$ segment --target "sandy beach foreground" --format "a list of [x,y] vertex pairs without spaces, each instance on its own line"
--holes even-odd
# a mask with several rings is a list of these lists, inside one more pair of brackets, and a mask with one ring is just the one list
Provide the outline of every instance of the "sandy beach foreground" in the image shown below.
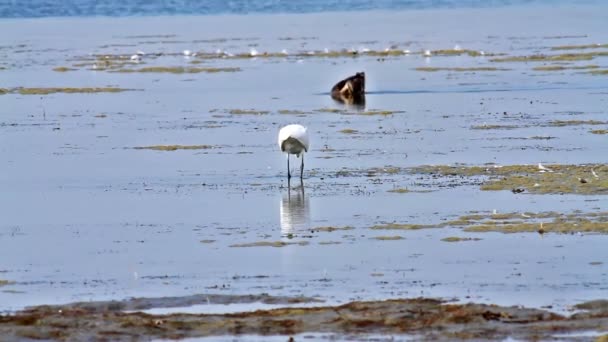
[[[242,335],[242,339],[344,339],[359,339],[491,339],[592,340],[606,333],[608,274],[608,159],[607,146],[608,120],[608,6],[568,6],[275,15],[25,19],[0,21],[0,52],[0,188],[0,314],[0,334],[10,339],[164,339]],[[285,158],[275,142],[280,128],[293,122],[307,126],[311,138],[303,180],[287,184]],[[366,102],[362,107],[334,103],[328,92],[337,81],[361,71],[366,72]]]

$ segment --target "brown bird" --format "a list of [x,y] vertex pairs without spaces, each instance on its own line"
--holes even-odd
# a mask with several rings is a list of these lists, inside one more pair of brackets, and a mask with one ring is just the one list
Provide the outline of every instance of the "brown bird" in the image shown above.
[[364,105],[365,103],[365,72],[359,72],[354,75],[343,80],[339,82],[332,88],[331,93],[331,97],[335,100],[339,102],[347,104]]

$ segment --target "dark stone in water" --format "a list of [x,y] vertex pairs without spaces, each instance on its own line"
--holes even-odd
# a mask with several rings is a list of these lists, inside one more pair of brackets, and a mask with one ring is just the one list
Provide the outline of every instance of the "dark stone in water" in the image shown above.
[[346,104],[363,105],[365,104],[365,72],[359,72],[354,75],[343,80],[339,82],[332,88],[331,93],[331,97],[338,102]]

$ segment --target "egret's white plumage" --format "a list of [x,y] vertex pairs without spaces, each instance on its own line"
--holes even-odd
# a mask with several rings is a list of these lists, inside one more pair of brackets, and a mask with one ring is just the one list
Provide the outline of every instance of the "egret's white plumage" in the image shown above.
[[282,152],[287,153],[287,157],[288,179],[292,178],[291,177],[289,163],[289,155],[294,154],[302,159],[300,171],[300,179],[303,175],[304,161],[303,153],[307,152],[309,148],[309,136],[306,127],[298,124],[291,124],[281,128],[278,137],[278,144]]

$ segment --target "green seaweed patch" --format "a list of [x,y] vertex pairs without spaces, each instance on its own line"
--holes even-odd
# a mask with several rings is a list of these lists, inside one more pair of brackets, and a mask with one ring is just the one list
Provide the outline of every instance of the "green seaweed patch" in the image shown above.
[[134,90],[133,89],[129,89],[113,87],[88,87],[76,88],[68,87],[60,88],[62,87],[39,88],[26,88],[20,87],[20,88],[11,89],[11,93],[17,93],[23,95],[45,95],[57,93],[65,93],[69,94],[78,93],[115,93]]
[[343,113],[347,113],[348,111],[344,109],[328,108],[320,108],[322,109],[317,109],[313,111],[315,112],[328,113],[338,113],[342,114]]
[[340,133],[347,134],[354,134],[359,132],[359,131],[354,129],[346,128],[347,129],[343,129],[339,131]]
[[608,44],[587,44],[583,45],[565,45],[552,47],[551,50],[576,50],[589,49],[608,48]]
[[265,115],[271,113],[268,111],[263,110],[247,109],[231,109],[227,111],[229,114],[236,115]]
[[215,242],[217,240],[207,239],[203,239],[205,240],[201,240],[200,243],[206,244],[210,244]]
[[600,67],[597,65],[573,66],[553,65],[550,65],[546,66],[538,66],[533,68],[533,70],[538,71],[554,71],[573,70],[582,70],[593,69],[597,69]]
[[608,134],[608,130],[606,129],[600,129],[598,130],[591,130],[590,133],[595,134]]
[[52,69],[54,70],[53,71],[59,72],[63,72],[74,71],[78,69],[67,67],[56,67]]
[[2,286],[11,285],[15,283],[12,281],[0,279],[0,286]]
[[481,184],[481,190],[491,191],[504,190],[514,191],[515,189],[537,194],[561,194],[565,193],[585,195],[598,194],[608,194],[608,165],[600,164],[591,164],[589,165],[548,165],[543,167],[530,165],[490,166],[424,166],[412,168],[412,173],[446,176],[465,176],[470,177],[485,176],[489,178]]
[[[375,177],[381,175],[395,175],[405,173],[411,169],[388,165],[384,167],[376,167],[361,169],[355,169],[343,168],[335,172],[335,177],[351,177],[358,176]],[[332,152],[336,151],[330,148],[328,149],[323,149],[322,152]]]
[[283,110],[278,110],[279,115],[280,114],[287,115],[299,115],[308,114],[307,112],[299,110],[293,110],[281,109]]
[[371,227],[371,229],[378,230],[415,230],[429,228],[434,228],[435,226],[436,225],[416,224],[409,224],[390,222],[392,223],[384,223],[375,225]]
[[321,241],[317,243],[320,245],[337,245],[343,243],[339,241]]
[[601,125],[608,124],[608,122],[606,121],[590,120],[555,120],[548,122],[547,126],[559,127],[568,126],[589,125]]
[[397,110],[365,110],[367,111],[356,112],[353,114],[364,115],[380,115],[384,116],[396,114],[401,113],[405,113],[405,111]]
[[490,59],[491,62],[541,62],[564,61],[576,61],[591,60],[595,57],[602,56],[608,56],[608,51],[602,51],[600,52],[578,53],[573,53],[554,55],[546,55],[542,54],[538,55],[522,56],[513,56]]
[[0,88],[0,95],[8,94],[10,92],[9,89],[4,88]]
[[397,236],[377,236],[370,238],[372,239],[384,241],[402,240],[406,239],[405,238],[401,236],[395,235]]
[[601,70],[594,70],[587,72],[593,75],[608,75],[608,69],[603,69]]
[[351,111],[346,109],[328,108],[323,108],[319,109],[313,110],[314,112],[325,113],[347,114],[350,115],[366,115],[368,116],[377,115],[385,116],[402,113],[405,113],[405,111],[399,110],[391,110],[371,109],[363,111]]
[[216,148],[216,146],[208,145],[154,145],[150,146],[141,146],[135,147],[132,149],[143,150],[167,151],[186,150],[198,150],[211,149]]
[[[575,211],[571,213],[562,213],[552,211],[548,212],[537,212],[479,213],[463,215],[454,220],[433,224],[397,224],[383,225],[371,229],[417,229],[458,227],[467,232],[488,232],[519,233],[534,232],[542,234],[549,233],[572,233],[579,232],[608,233],[608,211],[600,212],[587,212]],[[441,240],[447,242],[470,241],[477,241],[479,238],[448,237]]]
[[317,227],[312,229],[312,232],[330,232],[339,231],[352,230],[355,228],[351,226],[335,227],[337,226],[323,226],[321,227]]
[[481,125],[477,125],[471,126],[471,129],[480,130],[499,130],[497,129],[507,130],[516,129],[520,127],[516,125],[509,125],[489,124],[483,124]]
[[464,49],[441,49],[439,50],[435,50],[431,51],[432,56],[433,55],[442,56],[454,56],[467,55],[472,57],[485,56],[493,56],[493,54],[489,54],[474,50]]
[[158,66],[156,67],[147,67],[136,69],[126,68],[111,70],[108,72],[127,73],[168,73],[179,74],[208,73],[233,72],[238,72],[242,70],[237,67],[232,67],[214,68],[210,67],[206,68],[196,67],[183,67],[179,66],[175,67],[164,67]]
[[414,69],[417,71],[432,72],[443,71],[464,72],[468,72],[489,71],[507,71],[512,70],[507,68],[487,67],[418,67]]
[[[283,52],[270,52],[266,51],[254,52],[242,52],[233,54],[229,54],[224,52],[216,53],[197,53],[196,58],[203,59],[239,59],[262,58],[284,58],[288,57],[305,58],[332,58],[355,57],[365,56],[370,57],[396,57],[414,54],[423,54],[423,52],[411,52],[408,50],[393,49],[375,50],[367,49],[363,50],[343,49],[341,50],[327,50],[299,51],[291,53]],[[466,55],[474,57],[481,56],[496,56],[499,54],[490,54],[479,51],[460,49],[445,49],[432,51],[430,53],[437,56],[455,56]]]
[[239,247],[243,248],[250,247],[275,247],[275,248],[288,246],[291,245],[307,246],[310,243],[307,241],[292,242],[276,241],[260,241],[258,242],[253,242],[249,243],[237,244],[230,245],[230,247]]
[[471,241],[478,241],[482,239],[478,238],[460,237],[453,236],[449,236],[451,237],[447,237],[440,240],[446,242],[454,242]]
[[[77,57],[69,60],[73,62],[72,67],[78,68],[87,67],[92,70],[103,71],[119,69],[129,66],[139,65],[146,62],[131,60],[131,55],[96,55],[90,56]],[[154,55],[146,55],[146,61],[157,57]]]
[[608,233],[608,222],[598,222],[582,219],[578,219],[573,221],[563,220],[557,220],[553,222],[533,223],[526,222],[522,223],[510,223],[494,222],[468,227],[463,230],[468,232],[491,232],[512,233],[535,232],[542,234],[549,233],[568,233],[591,232],[604,234]]

